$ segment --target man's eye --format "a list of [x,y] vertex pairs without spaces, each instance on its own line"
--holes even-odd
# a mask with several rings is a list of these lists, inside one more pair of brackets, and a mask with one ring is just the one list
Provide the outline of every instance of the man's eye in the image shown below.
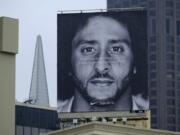
[[124,51],[123,47],[115,46],[111,48],[111,52],[114,53],[120,53]]
[[85,47],[81,49],[81,52],[84,54],[92,54],[95,50],[95,48],[91,47]]

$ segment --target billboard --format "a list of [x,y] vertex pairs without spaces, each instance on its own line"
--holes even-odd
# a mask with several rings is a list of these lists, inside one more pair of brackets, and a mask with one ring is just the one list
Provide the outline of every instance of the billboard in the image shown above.
[[99,112],[116,111],[139,110],[144,110],[149,109],[148,93],[147,66],[147,50],[148,46],[147,37],[147,12],[144,10],[138,10],[130,11],[126,10],[124,11],[107,12],[85,13],[74,13],[58,14],[57,17],[57,68],[58,72],[57,79],[57,104],[58,112]]

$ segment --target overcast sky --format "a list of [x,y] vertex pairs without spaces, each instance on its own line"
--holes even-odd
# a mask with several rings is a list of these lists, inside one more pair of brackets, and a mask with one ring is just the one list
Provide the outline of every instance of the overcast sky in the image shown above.
[[57,18],[57,11],[62,10],[76,10],[99,9],[106,9],[106,0],[0,0],[0,16],[6,16],[19,19],[19,52],[16,58],[16,100],[21,102],[29,98],[29,93],[31,80],[32,70],[34,56],[36,37],[39,33],[42,37],[43,47],[45,60],[46,72],[48,84],[49,93],[50,101],[50,105],[54,107],[56,106],[57,86],[57,45],[57,26],[56,22]]

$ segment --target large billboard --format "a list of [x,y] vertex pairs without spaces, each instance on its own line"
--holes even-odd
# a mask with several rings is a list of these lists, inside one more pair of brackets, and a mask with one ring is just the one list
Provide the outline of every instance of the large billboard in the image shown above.
[[57,45],[58,52],[57,65],[58,74],[57,100],[58,112],[97,112],[137,110],[144,110],[149,109],[148,93],[147,66],[147,50],[148,46],[147,37],[147,12],[144,10],[124,10],[124,11],[85,13],[62,13],[57,15],[57,28],[58,26]]

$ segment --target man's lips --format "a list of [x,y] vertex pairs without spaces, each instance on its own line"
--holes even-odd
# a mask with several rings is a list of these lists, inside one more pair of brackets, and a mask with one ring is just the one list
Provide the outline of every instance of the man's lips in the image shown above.
[[109,86],[110,85],[115,81],[109,78],[95,78],[90,81],[90,82],[95,85],[103,87],[104,86]]

